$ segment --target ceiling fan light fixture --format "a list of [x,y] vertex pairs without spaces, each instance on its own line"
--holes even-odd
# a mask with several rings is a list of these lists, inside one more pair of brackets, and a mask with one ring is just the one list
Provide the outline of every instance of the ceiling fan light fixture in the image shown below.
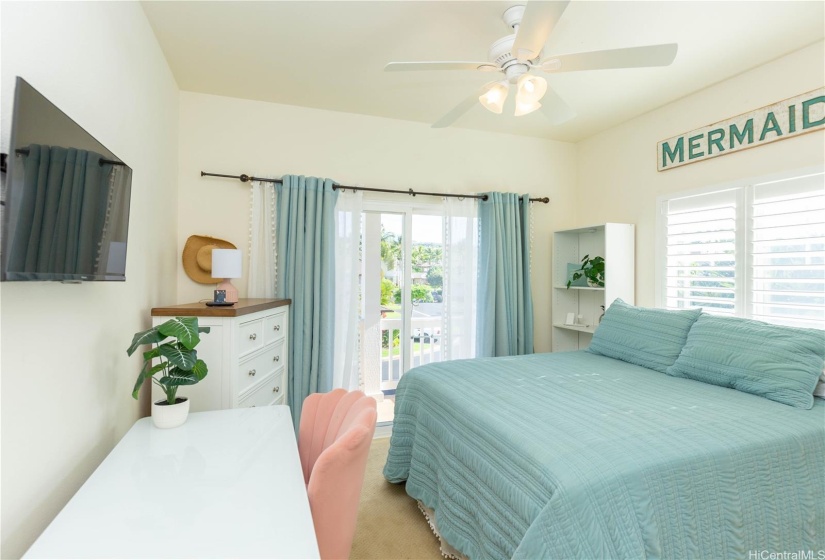
[[538,101],[526,102],[519,101],[517,97],[515,112],[514,115],[517,117],[526,115],[535,111],[539,109],[542,105]]
[[517,95],[516,99],[518,104],[527,104],[538,103],[546,93],[547,89],[547,83],[545,79],[539,76],[536,76],[525,73],[518,78],[517,87]]
[[507,82],[498,82],[490,86],[491,87],[479,97],[479,101],[483,107],[496,114],[502,114],[504,103],[507,97],[509,87]]

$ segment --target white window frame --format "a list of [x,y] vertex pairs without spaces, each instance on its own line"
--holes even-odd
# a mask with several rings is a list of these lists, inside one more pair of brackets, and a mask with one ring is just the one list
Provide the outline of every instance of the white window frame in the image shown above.
[[750,208],[753,202],[753,189],[748,187],[759,184],[786,180],[804,176],[825,173],[825,166],[819,165],[769,175],[753,177],[689,190],[663,194],[657,197],[656,206],[656,230],[654,299],[657,308],[666,308],[667,207],[669,200],[712,193],[725,190],[738,189],[737,196],[736,223],[738,228],[745,224],[744,232],[740,234],[737,229],[736,246],[736,297],[737,301],[736,316],[749,317],[752,306],[753,280],[750,273],[751,267],[751,257],[749,249],[749,238],[752,227],[753,216]]

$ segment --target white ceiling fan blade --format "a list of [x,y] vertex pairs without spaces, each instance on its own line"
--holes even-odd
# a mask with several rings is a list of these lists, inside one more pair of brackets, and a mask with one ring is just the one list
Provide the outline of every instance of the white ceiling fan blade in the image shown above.
[[541,110],[553,126],[559,125],[575,117],[577,113],[553,90],[549,87],[541,102]]
[[554,27],[569,4],[569,0],[553,1],[531,0],[527,4],[520,24],[518,28],[516,38],[512,48],[512,54],[522,62],[533,59],[539,55]]
[[444,128],[449,126],[476,105],[479,104],[479,96],[483,95],[497,81],[492,81],[479,88],[476,92],[472,94],[443,116],[437,121],[431,125],[431,128]]
[[678,44],[663,44],[656,45],[578,53],[559,56],[548,59],[538,67],[546,72],[567,72],[589,70],[667,66],[671,64],[675,58],[678,48]]
[[464,70],[499,71],[500,69],[497,65],[486,62],[448,61],[439,62],[434,61],[430,62],[394,62],[388,63],[383,70],[387,72],[406,71],[421,71],[444,70]]

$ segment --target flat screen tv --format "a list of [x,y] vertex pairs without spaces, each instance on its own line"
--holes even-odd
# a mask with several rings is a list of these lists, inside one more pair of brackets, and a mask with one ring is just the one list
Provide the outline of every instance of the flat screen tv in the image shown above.
[[125,275],[132,169],[19,76],[16,81],[13,117],[3,202],[0,280],[5,281],[125,281]]

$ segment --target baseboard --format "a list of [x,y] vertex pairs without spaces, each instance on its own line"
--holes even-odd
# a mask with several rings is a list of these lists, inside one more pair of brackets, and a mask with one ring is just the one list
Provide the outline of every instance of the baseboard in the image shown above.
[[374,435],[374,439],[378,439],[387,438],[391,437],[392,433],[392,423],[387,423],[380,425],[376,426]]

